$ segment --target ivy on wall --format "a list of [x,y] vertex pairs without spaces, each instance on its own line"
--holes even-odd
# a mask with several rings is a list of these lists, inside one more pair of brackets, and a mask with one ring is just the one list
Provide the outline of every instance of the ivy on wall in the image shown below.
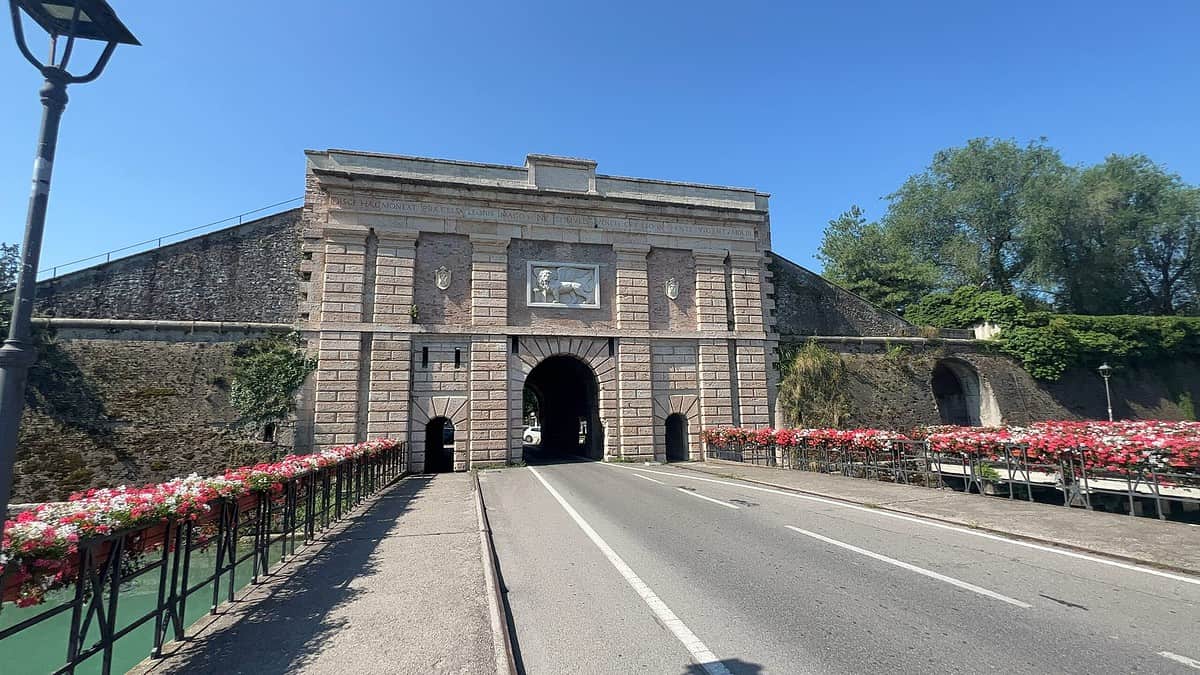
[[295,333],[284,336],[278,336],[242,342],[234,349],[233,374],[230,391],[230,402],[246,423],[261,425],[286,419],[295,411],[295,396],[309,374],[316,368],[317,362],[306,355],[300,337]]
[[951,293],[930,294],[908,310],[906,317],[915,323],[947,328],[966,328],[985,321],[1000,325],[1003,330],[995,342],[996,349],[1017,359],[1032,376],[1044,380],[1058,380],[1066,370],[1078,367],[1093,368],[1106,361],[1115,366],[1161,362],[1171,359],[1200,359],[1200,317],[1119,315],[1102,316],[1063,314],[1027,310],[1019,298],[994,291],[983,291],[970,287],[962,287]]

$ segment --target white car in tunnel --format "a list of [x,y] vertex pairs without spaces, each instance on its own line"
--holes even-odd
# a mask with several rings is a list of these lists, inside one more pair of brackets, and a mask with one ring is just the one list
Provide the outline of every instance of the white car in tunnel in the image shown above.
[[526,445],[541,445],[541,426],[528,426],[524,428],[523,436],[523,440]]

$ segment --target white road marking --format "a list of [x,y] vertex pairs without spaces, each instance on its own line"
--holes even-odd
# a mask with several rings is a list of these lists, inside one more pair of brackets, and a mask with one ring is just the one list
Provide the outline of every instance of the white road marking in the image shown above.
[[972,584],[895,559],[797,527],[786,525],[788,529],[825,542],[860,554],[960,588],[1022,608],[1031,608],[1032,605]]
[[619,466],[615,464],[605,464],[617,468],[732,486],[741,489],[752,490],[807,500],[844,508],[861,511],[881,516],[974,536],[1013,545],[1142,573],[1200,586],[1200,578],[1184,576],[1133,564],[1101,558],[1090,555],[974,530],[879,509],[869,508],[826,498],[758,486],[741,482],[734,482],[668,472]]
[[658,619],[685,647],[699,666],[710,675],[731,675],[729,671],[708,648],[636,574],[582,517],[535,468],[530,467],[530,470],[588,537],[599,549],[649,607]]
[[665,485],[662,481],[639,474],[632,474],[636,477],[655,483],[661,485]]
[[676,487],[675,489],[685,494],[711,502],[731,509],[738,509],[739,507],[733,504],[702,495],[684,488]]
[[1166,651],[1160,651],[1159,655],[1195,669],[1200,670],[1200,660],[1198,660],[1183,656]]

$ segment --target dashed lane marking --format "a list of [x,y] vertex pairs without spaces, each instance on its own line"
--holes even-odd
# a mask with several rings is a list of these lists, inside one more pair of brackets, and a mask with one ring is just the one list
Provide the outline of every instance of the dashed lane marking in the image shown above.
[[736,505],[709,497],[681,487],[675,487],[676,490],[685,494],[732,509],[737,509],[740,508]]
[[749,484],[662,471],[650,470],[605,463],[606,466],[638,472],[668,476],[676,478],[727,485],[741,489],[775,494],[865,512],[875,515],[960,533],[1022,547],[1136,572],[1200,586],[1200,577],[1190,577],[1119,561],[1106,559],[1065,549],[1042,545],[1018,539],[1014,539],[903,514],[851,504],[836,500]]
[[978,586],[902,561],[843,542],[806,530],[787,524],[788,529],[816,539],[895,566],[951,585],[972,592],[1019,607],[1029,609],[1032,605]]

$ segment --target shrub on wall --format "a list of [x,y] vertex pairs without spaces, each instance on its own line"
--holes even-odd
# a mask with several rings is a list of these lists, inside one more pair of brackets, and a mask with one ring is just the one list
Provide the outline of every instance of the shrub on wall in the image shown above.
[[229,400],[245,422],[259,425],[287,419],[295,410],[295,396],[307,377],[316,368],[316,360],[308,357],[305,353],[298,335],[292,334],[239,343],[234,353],[233,374]]
[[813,428],[837,428],[846,420],[850,412],[849,398],[846,392],[847,368],[842,358],[814,341],[807,341],[797,349],[785,351],[781,360],[784,368],[783,377],[779,387],[778,399],[789,425]]
[[905,317],[918,324],[947,328],[965,328],[984,321],[995,323],[1005,328],[995,342],[998,350],[1017,359],[1030,374],[1039,379],[1056,380],[1068,369],[1078,367],[1093,368],[1105,361],[1117,366],[1127,363],[1147,363],[1172,359],[1200,359],[1200,317],[1118,315],[1100,316],[1063,314],[1027,310],[1019,298],[994,291],[983,291],[973,287],[962,287],[951,293],[930,294],[908,310]]

